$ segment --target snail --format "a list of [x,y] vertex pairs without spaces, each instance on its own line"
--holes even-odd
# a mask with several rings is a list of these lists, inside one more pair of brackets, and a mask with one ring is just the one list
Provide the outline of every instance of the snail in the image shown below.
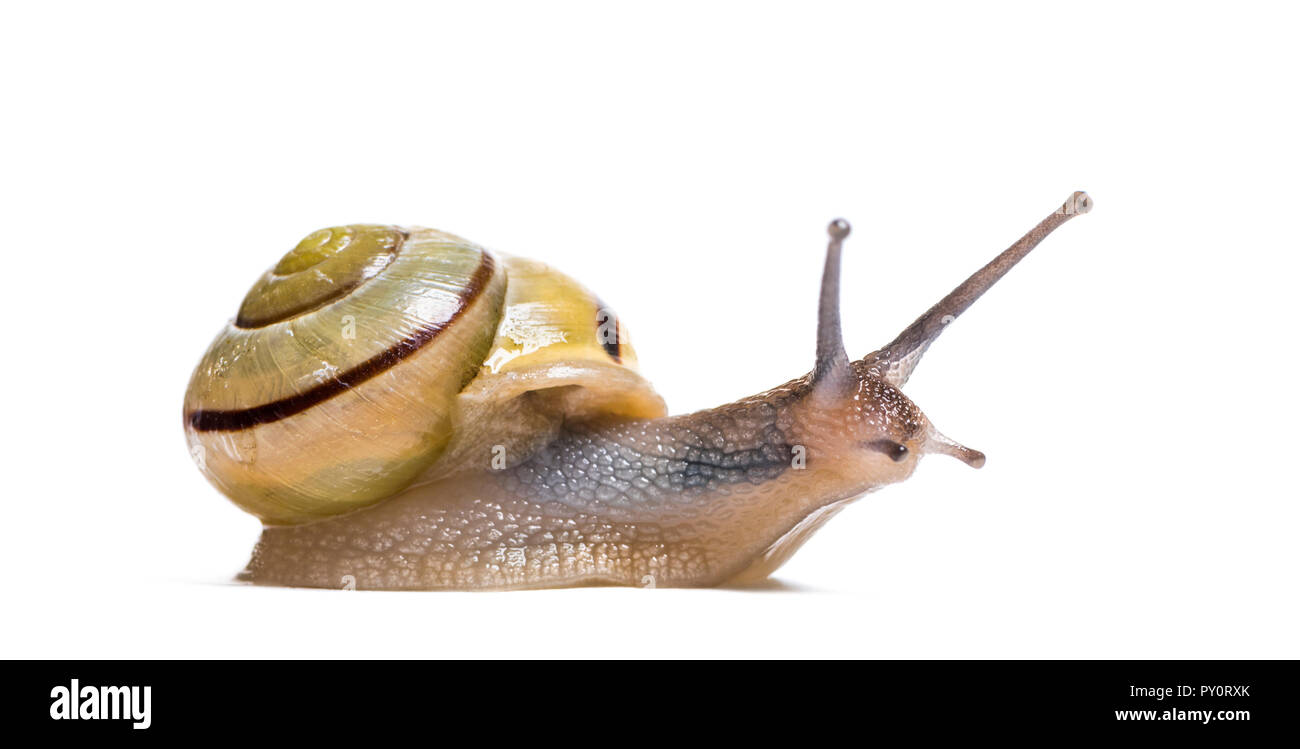
[[841,219],[829,224],[813,371],[765,392],[708,410],[669,417],[663,400],[636,370],[636,355],[616,314],[574,280],[538,262],[496,253],[454,235],[432,229],[371,225],[337,227],[310,234],[259,279],[196,367],[184,399],[183,424],[192,453],[207,479],[239,507],[263,520],[263,532],[240,579],[262,584],[331,588],[496,590],[609,584],[659,588],[749,583],[765,579],[849,501],[910,476],[925,453],[947,454],[979,469],[986,456],[945,437],[901,391],[925,351],[948,325],[1059,225],[1092,207],[1088,195],[1077,191],[1056,211],[938,302],[882,349],[850,361],[841,338],[839,312],[840,254],[851,227]]

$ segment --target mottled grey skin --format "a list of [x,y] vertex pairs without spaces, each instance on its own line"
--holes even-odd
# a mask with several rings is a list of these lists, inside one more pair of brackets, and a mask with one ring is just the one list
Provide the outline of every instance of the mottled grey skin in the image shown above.
[[702,496],[717,492],[732,484],[763,484],[791,469],[792,437],[788,425],[779,424],[776,404],[753,400],[736,404],[707,418],[699,415],[657,422],[640,421],[601,427],[578,427],[565,431],[559,439],[520,465],[501,474],[498,483],[506,493],[545,502],[559,502],[584,512],[598,512],[612,520],[643,519],[645,507],[657,508],[668,514],[689,514]]

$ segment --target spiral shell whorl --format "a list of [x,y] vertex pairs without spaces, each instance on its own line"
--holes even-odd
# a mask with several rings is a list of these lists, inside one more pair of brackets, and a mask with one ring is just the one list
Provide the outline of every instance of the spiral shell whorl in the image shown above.
[[246,296],[234,324],[241,328],[256,328],[285,320],[321,307],[346,295],[359,285],[381,272],[394,258],[408,235],[393,227],[357,225],[322,229],[307,236],[259,280]]
[[191,448],[208,478],[238,505],[269,523],[296,523],[357,509],[400,491],[436,459],[450,438],[450,420],[456,394],[474,377],[492,342],[504,297],[505,275],[491,254],[465,240],[434,230],[360,226],[317,231],[287,255],[253,287],[241,308],[241,317],[219,334],[193,374],[185,403],[185,425]]

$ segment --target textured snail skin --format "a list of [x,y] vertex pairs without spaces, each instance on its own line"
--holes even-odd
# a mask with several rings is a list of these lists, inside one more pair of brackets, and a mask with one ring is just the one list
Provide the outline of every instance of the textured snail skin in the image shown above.
[[[763,579],[847,500],[911,474],[925,438],[925,417],[895,387],[865,376],[848,402],[818,403],[808,377],[733,404],[684,416],[570,428],[526,461],[505,471],[472,473],[418,488],[376,506],[342,517],[306,525],[266,529],[244,576],[251,581],[332,588],[350,574],[359,588],[499,589],[591,584],[703,586]],[[909,447],[909,459],[898,463],[879,451],[857,446],[864,438],[884,435]],[[807,449],[807,468],[792,469],[791,451],[796,444]]]
[[[1054,229],[1092,206],[1087,194],[1075,193],[1063,206],[940,301],[886,346],[855,362],[847,359],[840,335],[838,304],[840,247],[850,230],[845,221],[832,222],[819,313],[817,355],[813,372],[771,390],[712,410],[662,417],[662,402],[629,366],[634,353],[587,339],[584,322],[601,307],[586,291],[540,265],[514,260],[503,300],[485,294],[461,305],[468,316],[498,304],[498,334],[482,370],[448,407],[451,436],[442,439],[426,470],[403,491],[340,513],[326,496],[323,510],[301,506],[292,485],[238,502],[268,521],[241,579],[262,584],[331,588],[449,590],[500,590],[606,584],[657,587],[751,583],[770,575],[836,512],[865,493],[909,477],[923,454],[949,454],[978,469],[985,456],[946,438],[900,390],[927,348],[945,328]],[[187,406],[186,419],[190,435],[209,435],[198,426],[213,418]],[[207,443],[220,450],[235,440],[218,431]],[[555,341],[502,350],[539,334]],[[210,390],[202,365],[195,379],[200,391]],[[237,472],[252,470],[236,449]],[[346,432],[340,444],[356,449]],[[285,309],[299,300],[276,300]],[[208,476],[222,488],[222,476]]]

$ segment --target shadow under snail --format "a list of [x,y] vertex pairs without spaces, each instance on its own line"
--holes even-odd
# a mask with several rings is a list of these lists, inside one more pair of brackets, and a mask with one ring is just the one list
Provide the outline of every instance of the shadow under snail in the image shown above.
[[927,452],[951,455],[978,469],[986,457],[943,436],[900,390],[930,344],[957,317],[1054,229],[1092,206],[1087,194],[1079,193],[936,304],[884,347],[854,362],[845,354],[839,320],[840,253],[850,225],[832,221],[820,296],[815,365],[811,372],[763,393],[698,413],[668,416],[663,401],[635,370],[636,358],[616,317],[589,291],[544,264],[491,252],[453,235],[431,229],[354,225],[312,233],[259,280],[201,360],[185,394],[183,420],[192,453],[204,474],[224,495],[265,523],[242,579],[262,584],[361,589],[513,589],[601,584],[666,587],[749,583],[766,578],[845,504],[876,488],[906,479]]

